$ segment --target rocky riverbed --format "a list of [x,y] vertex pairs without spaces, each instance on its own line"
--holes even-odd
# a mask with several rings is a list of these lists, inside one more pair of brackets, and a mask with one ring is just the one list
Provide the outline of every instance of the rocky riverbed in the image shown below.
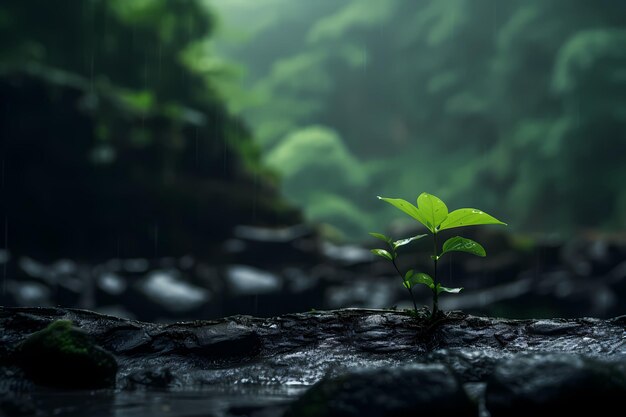
[[[454,311],[434,326],[404,311],[352,309],[291,314],[270,318],[235,316],[217,320],[166,324],[157,324],[121,319],[82,310],[51,308],[1,308],[0,317],[1,410],[6,415],[46,415],[137,416],[141,415],[208,416],[354,416],[467,415],[496,416],[526,415],[543,410],[577,413],[618,402],[626,392],[626,317],[605,320],[588,318],[574,319],[514,320],[479,317]],[[17,353],[28,336],[59,320],[69,320],[99,348],[112,353],[119,367],[111,387],[97,390],[69,390],[64,386],[55,386],[55,377],[35,384],[32,369],[27,372]],[[72,363],[55,363],[56,368],[66,366],[68,375],[74,372]]]
[[[224,242],[221,252],[207,259],[192,256],[153,258],[115,258],[105,261],[92,262],[64,259],[46,261],[0,250],[0,305],[10,306],[82,308],[116,316],[152,322],[169,322],[216,318],[236,314],[247,314],[266,317],[315,309],[408,307],[412,304],[392,266],[386,260],[372,256],[368,248],[377,246],[378,242],[362,245],[339,245],[321,241],[315,231],[303,225],[279,229],[238,226],[231,238]],[[483,243],[489,254],[487,258],[477,258],[462,254],[448,257],[440,266],[440,275],[446,286],[466,288],[460,295],[442,297],[442,308],[449,310],[460,309],[474,314],[520,318],[589,316],[607,318],[625,314],[624,305],[619,301],[626,298],[626,237],[586,236],[565,240],[542,238],[532,239],[499,231],[467,230],[467,236]],[[413,269],[432,273],[430,264],[415,264],[416,259],[428,260],[427,249],[418,242],[397,260],[402,271]],[[430,293],[425,288],[415,293],[419,304],[430,304]],[[409,236],[420,233],[419,229],[390,231],[392,236]]]

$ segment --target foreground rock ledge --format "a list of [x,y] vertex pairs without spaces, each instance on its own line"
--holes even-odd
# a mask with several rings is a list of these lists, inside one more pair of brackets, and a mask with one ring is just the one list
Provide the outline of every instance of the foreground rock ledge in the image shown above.
[[[610,379],[608,389],[620,393],[622,378],[626,378],[622,365],[626,359],[626,316],[605,320],[586,318],[577,319],[517,320],[476,317],[457,312],[450,313],[448,320],[426,331],[417,319],[401,311],[353,309],[292,314],[271,318],[236,316],[217,320],[167,324],[155,324],[121,319],[81,310],[53,308],[0,308],[0,365],[4,370],[11,369],[11,352],[24,338],[57,320],[69,320],[92,337],[98,345],[115,355],[119,368],[116,384],[118,389],[165,388],[184,390],[208,386],[240,384],[307,387],[322,380],[326,381],[365,368],[400,368],[417,364],[441,364],[483,409],[485,400],[494,402],[494,410],[500,410],[509,396],[530,395],[527,386],[515,386],[515,369],[519,368],[520,378],[534,378],[527,370],[534,367],[565,371],[582,382]],[[525,362],[521,365],[509,362],[517,358]],[[603,366],[617,371],[593,370]],[[562,354],[576,355],[570,360]]]

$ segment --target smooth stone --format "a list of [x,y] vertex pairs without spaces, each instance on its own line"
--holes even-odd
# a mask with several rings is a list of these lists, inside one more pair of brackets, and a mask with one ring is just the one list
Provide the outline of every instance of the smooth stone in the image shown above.
[[314,386],[290,407],[284,417],[364,417],[421,415],[435,417],[458,417],[478,415],[477,406],[471,402],[465,391],[445,365],[438,364],[414,364],[394,368],[370,369],[350,372],[337,377],[323,380]]
[[535,415],[593,415],[602,410],[618,410],[623,408],[623,399],[626,394],[626,364],[623,360],[613,361],[603,361],[574,354],[536,354],[518,356],[505,361],[498,365],[488,381],[486,391],[486,406],[492,417],[525,417]]

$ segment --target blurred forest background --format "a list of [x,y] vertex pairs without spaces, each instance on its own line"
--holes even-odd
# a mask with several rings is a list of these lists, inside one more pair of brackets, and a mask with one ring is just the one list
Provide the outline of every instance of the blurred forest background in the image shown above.
[[282,174],[284,193],[303,207],[309,218],[330,223],[355,237],[390,221],[397,213],[374,200],[373,195],[412,197],[428,189],[454,206],[476,206],[505,218],[518,230],[566,233],[584,228],[621,229],[626,223],[626,189],[621,185],[626,177],[626,94],[626,2],[611,0],[591,2],[580,0],[511,0],[365,1],[216,0],[224,28],[216,42],[218,54],[238,63],[243,78],[223,87],[231,109],[242,114],[252,128],[269,165]]
[[[411,220],[375,198],[376,194],[413,200],[423,190],[441,197],[451,208],[478,207],[509,223],[515,237],[491,237],[492,249],[515,252],[478,266],[449,262],[450,277],[481,276],[480,289],[510,279],[513,287],[448,306],[489,313],[527,315],[616,314],[626,287],[626,247],[599,235],[623,236],[626,220],[626,4],[620,0],[259,0],[3,0],[0,6],[0,249],[3,304],[77,306],[146,319],[194,318],[244,312],[272,314],[306,308],[395,305],[402,291],[380,287],[379,277],[389,273],[355,243],[369,243],[367,231],[411,231]],[[538,288],[544,272],[553,274],[554,287]],[[577,308],[572,287],[591,298]],[[520,307],[539,294],[545,299],[531,309]],[[518,310],[496,302],[519,297]],[[590,276],[607,278],[603,284],[582,285]],[[549,294],[569,300],[558,308]],[[534,241],[519,237],[519,233],[539,235]],[[376,280],[347,283],[364,275]],[[558,243],[540,236],[557,236]]]

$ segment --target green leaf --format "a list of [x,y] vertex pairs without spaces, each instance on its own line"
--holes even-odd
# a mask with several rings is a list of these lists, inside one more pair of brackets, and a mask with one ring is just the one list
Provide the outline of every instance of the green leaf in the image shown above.
[[426,193],[421,193],[417,200],[418,209],[427,222],[427,226],[433,233],[438,230],[439,227],[448,215],[448,209],[444,202],[436,196]]
[[470,239],[465,238],[458,236],[448,239],[443,245],[441,256],[442,255],[449,252],[456,251],[465,252],[476,255],[481,257],[485,257],[486,255],[485,249],[478,243]]
[[414,274],[414,270],[412,269],[411,269],[407,271],[404,278],[404,281],[408,281]]
[[380,249],[372,249],[371,252],[376,255],[382,257],[391,261],[393,261],[394,257],[386,250]]
[[412,242],[413,241],[420,239],[429,235],[425,234],[420,234],[422,235],[417,235],[409,238],[403,239],[393,242],[393,247],[396,248],[403,246]]
[[384,241],[387,243],[391,244],[392,240],[391,238],[385,235],[380,233],[371,232],[368,234],[376,238]]
[[433,231],[427,224],[427,222],[425,218],[418,208],[413,205],[405,200],[401,199],[386,198],[378,196],[378,200],[379,199],[388,203],[399,209],[421,223],[432,231]]
[[413,287],[418,284],[422,284],[427,286],[432,289],[434,288],[434,283],[432,279],[428,274],[422,273],[413,273],[407,280],[405,276],[404,286],[409,289]]
[[463,290],[463,288],[450,288],[441,286],[441,284],[437,284],[437,294],[439,294],[443,292],[451,293],[455,293],[456,294]]
[[463,208],[452,211],[440,226],[440,230],[444,230],[458,227],[478,225],[496,224],[507,225],[490,215],[480,210],[471,208]]

